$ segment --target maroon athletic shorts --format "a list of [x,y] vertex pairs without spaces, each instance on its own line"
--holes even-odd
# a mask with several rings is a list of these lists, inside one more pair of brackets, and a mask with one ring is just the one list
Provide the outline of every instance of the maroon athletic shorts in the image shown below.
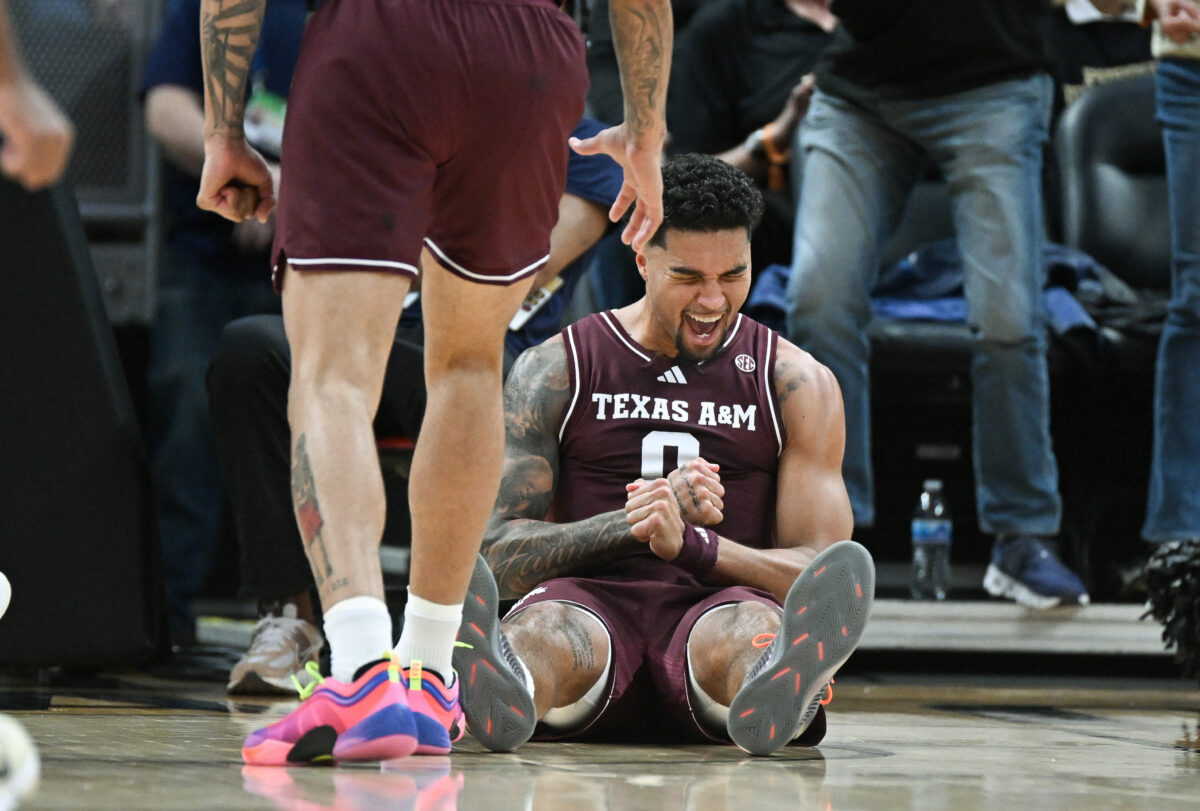
[[[598,712],[579,729],[563,733],[539,725],[536,736],[543,740],[568,738],[575,740],[666,743],[728,741],[726,735],[716,738],[696,718],[689,695],[686,645],[693,627],[703,614],[719,605],[753,600],[778,608],[778,601],[766,592],[744,587],[712,587],[697,584],[678,569],[681,577],[652,577],[641,580],[594,578],[560,578],[546,581],[513,606],[506,619],[535,604],[554,600],[579,606],[596,615],[609,630],[613,654],[608,693]],[[796,744],[813,746],[823,738],[826,727],[823,707]]]
[[276,288],[282,288],[282,268],[376,270],[416,276],[422,243],[455,274],[482,283],[507,284],[535,273],[545,261],[565,182],[569,134],[581,118],[587,83],[584,48],[578,26],[550,0],[324,0],[307,25],[289,99],[282,149],[282,172],[274,253]]

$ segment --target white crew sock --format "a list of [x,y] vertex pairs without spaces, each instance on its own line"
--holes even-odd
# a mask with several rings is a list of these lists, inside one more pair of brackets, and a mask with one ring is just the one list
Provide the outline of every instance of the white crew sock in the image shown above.
[[392,628],[391,618],[385,603],[378,598],[364,595],[353,597],[340,601],[324,612],[324,633],[329,646],[332,677],[344,683],[352,682],[355,672],[363,665],[381,658],[389,650]]
[[462,618],[463,604],[448,605],[431,602],[413,594],[410,589],[406,606],[400,639],[396,643],[397,660],[401,667],[407,668],[413,661],[421,661],[422,669],[436,671],[449,687],[455,680],[452,665],[453,648]]

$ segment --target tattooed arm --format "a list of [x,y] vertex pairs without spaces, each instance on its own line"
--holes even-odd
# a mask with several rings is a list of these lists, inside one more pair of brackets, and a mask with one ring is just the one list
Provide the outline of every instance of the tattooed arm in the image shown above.
[[204,83],[205,129],[205,159],[197,202],[200,208],[213,211],[237,223],[252,216],[265,223],[275,203],[273,183],[266,161],[245,140],[243,122],[247,86],[267,0],[202,0],[200,25]]
[[624,99],[624,122],[585,140],[571,139],[571,146],[581,154],[607,153],[624,168],[624,184],[609,213],[610,219],[616,222],[636,201],[636,205],[621,239],[638,251],[652,237],[662,220],[661,152],[666,133],[665,106],[673,40],[673,21],[669,0],[611,0],[609,10]]
[[545,521],[553,498],[559,467],[558,423],[570,395],[566,353],[561,337],[557,336],[524,352],[508,376],[504,396],[506,442],[503,472],[499,493],[483,540],[482,551],[496,577],[502,599],[520,598],[542,581],[556,577],[583,573],[624,555],[636,545],[622,509],[564,525]]
[[781,338],[773,380],[786,432],[785,444],[778,461],[776,515],[777,549],[754,549],[720,537],[717,563],[708,578],[711,582],[747,585],[770,590],[782,600],[794,580],[818,552],[839,540],[849,539],[853,530],[853,518],[841,471],[845,439],[845,420],[840,389],[831,371],[802,350]]

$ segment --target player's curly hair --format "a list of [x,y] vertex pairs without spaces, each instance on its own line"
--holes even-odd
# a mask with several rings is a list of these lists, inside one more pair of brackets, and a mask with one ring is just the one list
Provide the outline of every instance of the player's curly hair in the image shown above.
[[663,248],[667,229],[708,232],[744,227],[748,235],[761,219],[764,205],[762,195],[746,174],[729,164],[712,156],[699,154],[682,154],[665,162],[663,166],[663,198],[664,220],[650,243]]

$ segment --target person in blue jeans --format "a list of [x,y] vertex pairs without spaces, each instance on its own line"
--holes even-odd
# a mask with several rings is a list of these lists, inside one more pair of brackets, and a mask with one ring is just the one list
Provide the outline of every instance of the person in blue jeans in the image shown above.
[[857,526],[870,527],[875,521],[870,442],[869,344],[865,329],[871,318],[869,291],[878,272],[881,246],[895,228],[910,191],[931,159],[948,183],[957,238],[964,262],[968,320],[975,344],[972,367],[974,472],[980,529],[997,537],[985,582],[988,592],[1037,608],[1088,601],[1084,585],[1051,551],[1046,540],[1059,532],[1061,513],[1057,468],[1049,432],[1049,385],[1041,300],[1042,272],[1039,258],[1044,238],[1041,169],[1052,101],[1051,56],[1045,37],[1049,0],[836,0],[830,9],[841,22],[816,69],[816,90],[800,133],[803,172],[788,297],[788,337],[833,370],[843,390],[848,427],[844,471]]
[[1159,61],[1156,74],[1156,105],[1165,150],[1171,242],[1171,296],[1158,350],[1154,403],[1154,434],[1146,519],[1141,533],[1147,541],[1158,545],[1200,539],[1200,362],[1200,4],[1186,0],[1140,0],[1143,21],[1156,20],[1152,49]]
[[[195,634],[193,600],[201,593],[217,561],[225,491],[213,441],[204,381],[209,361],[225,324],[246,315],[281,312],[281,303],[270,282],[270,248],[274,223],[233,223],[195,206],[204,157],[203,80],[200,46],[200,0],[172,0],[166,10],[163,27],[148,55],[142,88],[148,132],[162,148],[165,239],[159,264],[156,313],[151,329],[148,377],[148,441],[170,628],[174,643],[187,644]],[[281,117],[276,115],[288,91],[308,11],[305,0],[271,2],[254,62],[251,101],[258,145],[277,162]]]

